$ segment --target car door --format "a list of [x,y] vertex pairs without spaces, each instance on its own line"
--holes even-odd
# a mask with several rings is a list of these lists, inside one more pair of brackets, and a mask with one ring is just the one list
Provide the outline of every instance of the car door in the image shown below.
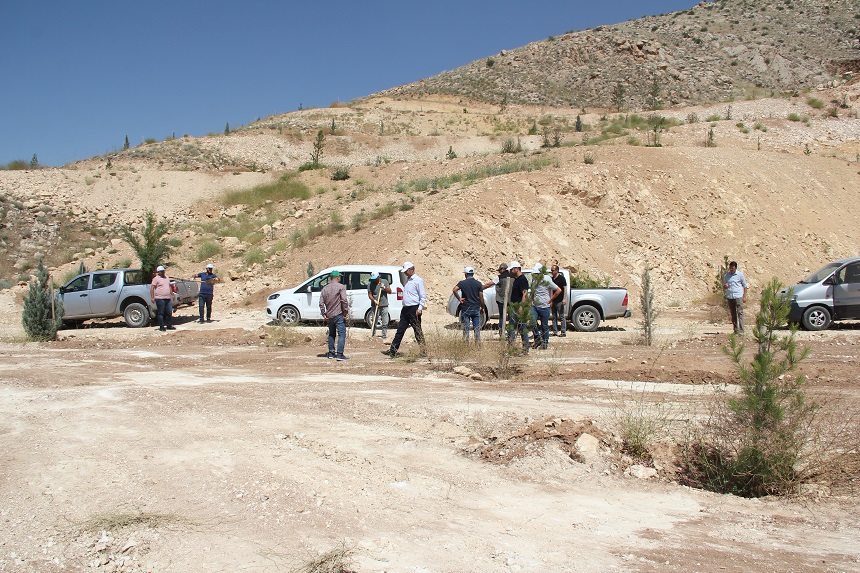
[[326,273],[315,277],[297,289],[297,303],[299,307],[299,311],[303,319],[312,320],[322,320],[322,315],[319,308],[320,297],[320,293],[323,287],[331,281],[330,274]]
[[87,316],[91,315],[89,296],[90,292],[89,288],[90,284],[91,274],[88,273],[83,275],[78,276],[62,287],[61,291],[63,303],[64,317],[71,318]]
[[836,280],[833,289],[833,300],[835,316],[840,319],[860,318],[860,262],[855,262],[847,265],[838,271],[835,275]]
[[92,314],[99,315],[105,315],[110,314],[117,308],[120,291],[120,287],[118,279],[119,275],[118,271],[97,271],[92,273],[92,279],[89,297],[90,310]]

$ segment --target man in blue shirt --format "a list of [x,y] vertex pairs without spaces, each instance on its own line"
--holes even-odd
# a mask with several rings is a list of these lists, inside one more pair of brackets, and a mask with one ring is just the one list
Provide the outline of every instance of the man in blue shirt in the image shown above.
[[737,262],[733,261],[729,265],[729,271],[725,276],[723,282],[723,286],[733,325],[735,334],[743,334],[744,328],[744,303],[746,302],[748,285],[742,272],[737,270]]
[[214,267],[211,263],[206,266],[205,271],[197,274],[192,280],[196,278],[201,282],[198,296],[199,316],[199,323],[204,323],[204,309],[206,314],[206,322],[212,322],[211,318],[212,312],[212,304],[214,293],[214,284],[219,281],[218,277],[213,273]]
[[480,312],[483,305],[482,295],[483,291],[483,284],[474,278],[474,269],[469,266],[464,268],[465,278],[457,283],[453,288],[454,295],[458,297],[461,303],[460,310],[460,315],[463,325],[464,339],[468,344],[470,328],[475,331],[475,339],[476,345],[480,344]]
[[394,358],[398,353],[399,347],[407,328],[412,327],[417,341],[421,347],[423,354],[425,342],[421,324],[421,316],[427,302],[427,296],[424,281],[415,272],[414,264],[408,261],[403,264],[401,271],[407,278],[404,285],[403,304],[396,333],[389,349],[381,353]]

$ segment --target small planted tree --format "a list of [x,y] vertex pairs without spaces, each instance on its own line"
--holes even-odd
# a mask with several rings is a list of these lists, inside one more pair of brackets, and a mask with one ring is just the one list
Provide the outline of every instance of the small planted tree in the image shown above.
[[642,274],[642,284],[640,296],[640,302],[643,314],[642,324],[643,332],[643,343],[648,346],[651,346],[653,339],[653,325],[659,313],[654,303],[654,291],[651,282],[650,273],[650,269],[647,264]]
[[625,105],[626,99],[626,86],[619,81],[613,88],[612,93],[612,99],[613,105],[618,112],[621,112]]
[[578,132],[582,132],[583,130],[583,123],[580,115],[577,115],[575,126],[575,131]]
[[29,339],[36,341],[45,341],[54,340],[62,322],[63,309],[61,299],[54,300],[49,273],[40,259],[38,264],[36,276],[29,283],[28,293],[24,295],[23,300],[22,325]]
[[320,168],[325,140],[325,135],[323,130],[318,130],[316,138],[313,144],[311,155],[311,164],[314,169]]
[[779,294],[783,286],[774,278],[763,290],[753,335],[758,344],[758,351],[749,363],[743,361],[745,346],[741,337],[733,335],[724,350],[737,367],[740,387],[740,394],[722,396],[709,419],[687,449],[686,470],[693,482],[710,490],[750,497],[789,493],[817,470],[802,463],[802,453],[809,442],[818,406],[815,402],[808,400],[804,391],[805,375],[795,373],[801,361],[808,356],[808,348],[798,349],[793,328],[788,335],[779,334],[787,320],[790,307],[790,291],[786,297]]
[[128,150],[130,147],[128,136],[126,134],[123,147],[124,150]]
[[137,232],[129,226],[123,227],[119,230],[119,234],[132,248],[139,259],[145,276],[150,280],[155,274],[155,270],[159,264],[163,264],[173,251],[167,236],[170,227],[166,221],[158,221],[154,212],[146,211],[144,219],[144,227]]
[[39,162],[37,156],[38,155],[34,153],[30,161],[29,166],[30,169],[38,169],[39,167]]

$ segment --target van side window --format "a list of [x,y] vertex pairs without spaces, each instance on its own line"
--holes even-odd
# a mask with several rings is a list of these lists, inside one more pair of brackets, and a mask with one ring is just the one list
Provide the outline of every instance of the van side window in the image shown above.
[[320,277],[319,277],[313,281],[310,285],[310,292],[320,292],[324,286],[331,282],[331,278],[330,275],[325,275]]
[[65,292],[79,292],[83,291],[88,290],[89,280],[91,275],[87,274],[79,277],[74,280],[65,287]]
[[844,274],[840,271],[841,278],[840,282],[856,284],[856,283],[860,283],[860,263],[852,263],[843,268]]

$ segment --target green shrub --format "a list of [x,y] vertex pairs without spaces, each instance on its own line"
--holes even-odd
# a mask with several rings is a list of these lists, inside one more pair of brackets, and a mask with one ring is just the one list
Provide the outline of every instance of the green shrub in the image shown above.
[[339,181],[348,180],[350,177],[349,167],[337,167],[333,172],[331,176],[331,180],[335,181]]
[[45,341],[54,340],[62,323],[63,309],[61,299],[57,298],[52,301],[50,283],[50,275],[40,259],[38,263],[37,272],[35,278],[29,282],[28,293],[24,295],[23,300],[22,325],[29,339],[36,341]]
[[816,98],[812,97],[811,97],[807,99],[807,104],[814,109],[822,109],[824,106],[824,102]]
[[201,262],[213,258],[221,253],[221,247],[218,242],[211,240],[207,240],[200,244],[193,258],[194,262]]
[[294,199],[307,199],[310,195],[309,189],[302,182],[295,180],[294,174],[287,173],[274,182],[257,186],[250,189],[231,191],[224,194],[220,201],[224,206],[245,205],[253,207],[260,207],[268,201],[276,201]]
[[246,266],[250,266],[254,264],[261,264],[266,258],[266,253],[261,249],[257,247],[253,247],[245,252],[243,256],[243,260]]
[[586,271],[583,270],[570,277],[570,288],[579,289],[586,289],[605,288],[609,286],[610,280],[609,276],[601,280],[595,279]]
[[29,169],[29,164],[27,161],[19,159],[20,160],[14,160],[9,162],[0,168],[0,169],[5,170],[25,170]]
[[802,120],[801,116],[798,114],[794,112],[788,114],[787,119],[790,121],[798,122]]
[[514,138],[508,137],[503,141],[501,151],[503,153],[518,153],[522,152],[522,146],[518,137],[515,141]]

